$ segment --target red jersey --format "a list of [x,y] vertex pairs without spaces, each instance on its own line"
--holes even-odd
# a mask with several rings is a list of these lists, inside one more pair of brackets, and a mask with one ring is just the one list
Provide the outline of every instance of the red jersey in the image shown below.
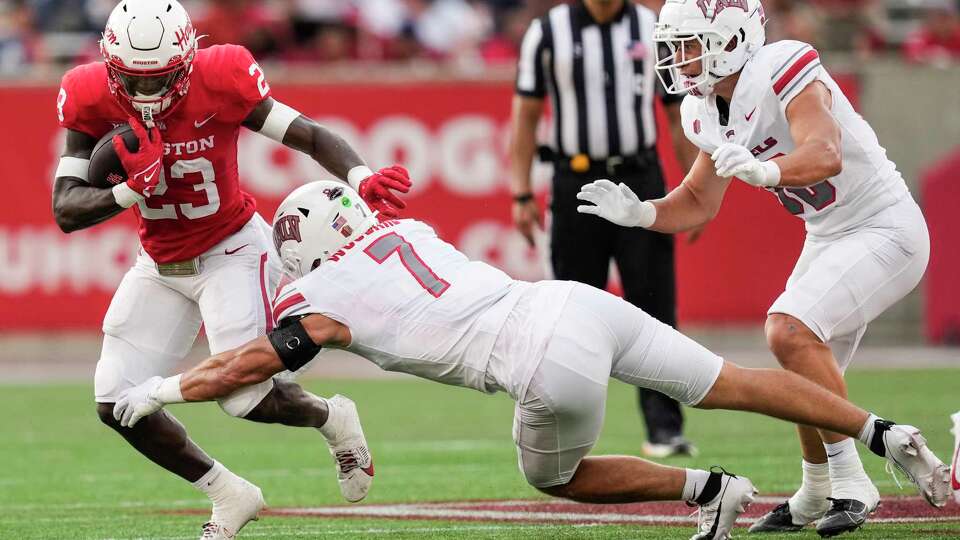
[[[155,261],[162,263],[190,259],[203,253],[242,227],[251,217],[256,207],[254,198],[240,189],[237,162],[237,142],[241,124],[257,104],[271,95],[262,70],[243,46],[223,45],[199,50],[193,62],[189,90],[170,114],[157,122],[164,142],[164,180],[153,195],[135,207],[142,246]],[[88,134],[98,139],[116,126],[126,123],[128,115],[109,91],[106,67],[101,61],[75,67],[64,75],[58,101],[58,115],[61,126]]]

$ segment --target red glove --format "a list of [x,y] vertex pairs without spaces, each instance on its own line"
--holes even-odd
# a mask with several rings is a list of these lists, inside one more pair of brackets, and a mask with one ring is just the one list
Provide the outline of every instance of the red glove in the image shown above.
[[378,211],[380,216],[389,219],[399,217],[399,210],[405,208],[406,204],[393,192],[408,193],[412,184],[406,169],[398,164],[393,166],[381,169],[360,182],[358,188],[359,195],[371,208]]
[[148,131],[135,118],[131,117],[127,121],[138,138],[139,146],[137,152],[130,152],[119,135],[115,135],[112,140],[113,146],[127,174],[126,184],[134,191],[145,198],[153,194],[160,182],[162,173],[163,144],[161,138],[159,129],[155,126]]

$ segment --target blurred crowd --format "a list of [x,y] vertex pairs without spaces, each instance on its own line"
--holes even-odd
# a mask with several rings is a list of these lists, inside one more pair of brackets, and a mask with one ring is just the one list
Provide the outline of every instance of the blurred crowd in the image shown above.
[[[546,0],[183,0],[204,40],[202,44],[239,43],[249,48],[259,59],[298,64],[358,62],[429,62],[447,65],[461,71],[480,71],[487,66],[514,64],[526,25],[558,2]],[[941,66],[960,65],[960,0],[764,0],[768,20],[768,40],[797,39],[813,43],[821,50],[847,52],[863,58],[879,54],[900,53],[906,61]],[[36,65],[60,66],[98,58],[96,42],[115,0],[0,0],[0,75],[16,76]],[[658,11],[664,0],[636,0]]]

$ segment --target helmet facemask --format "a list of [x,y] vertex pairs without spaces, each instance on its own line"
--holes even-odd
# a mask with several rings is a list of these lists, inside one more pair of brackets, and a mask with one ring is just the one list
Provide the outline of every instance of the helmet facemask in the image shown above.
[[[736,61],[731,62],[729,56],[737,50],[741,42],[739,35],[723,36],[716,32],[706,32],[698,34],[674,35],[655,40],[666,46],[657,48],[656,72],[667,92],[673,94],[681,94],[687,92],[699,97],[709,95],[717,83],[740,70],[746,58],[740,63]],[[701,68],[699,74],[692,76],[683,75],[682,70],[685,66],[699,62]],[[663,75],[665,71],[669,74],[669,79]]]
[[188,62],[180,61],[168,68],[152,71],[131,70],[108,60],[107,64],[111,87],[116,96],[129,104],[133,110],[141,115],[144,120],[160,118],[169,114],[174,104],[179,102],[179,98],[186,94],[189,84],[189,77],[192,67]]

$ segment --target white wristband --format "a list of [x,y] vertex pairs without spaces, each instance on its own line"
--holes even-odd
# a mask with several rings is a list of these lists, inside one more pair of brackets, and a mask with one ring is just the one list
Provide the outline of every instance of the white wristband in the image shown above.
[[123,208],[128,208],[145,199],[142,195],[138,193],[127,185],[126,181],[121,183],[116,185],[112,189],[113,195],[117,204]]
[[764,171],[764,186],[769,187],[774,187],[780,184],[781,177],[781,172],[777,163],[771,160],[769,161],[762,161],[761,165]]
[[644,228],[649,228],[656,222],[657,212],[656,206],[649,201],[642,201],[639,205],[636,222],[636,226]]
[[163,404],[177,403],[181,403],[185,401],[180,388],[180,382],[183,374],[179,374],[174,376],[166,378],[161,382],[157,390],[157,397]]
[[360,165],[352,168],[348,171],[347,178],[347,182],[353,189],[358,190],[361,181],[374,174],[370,168],[364,165]]

